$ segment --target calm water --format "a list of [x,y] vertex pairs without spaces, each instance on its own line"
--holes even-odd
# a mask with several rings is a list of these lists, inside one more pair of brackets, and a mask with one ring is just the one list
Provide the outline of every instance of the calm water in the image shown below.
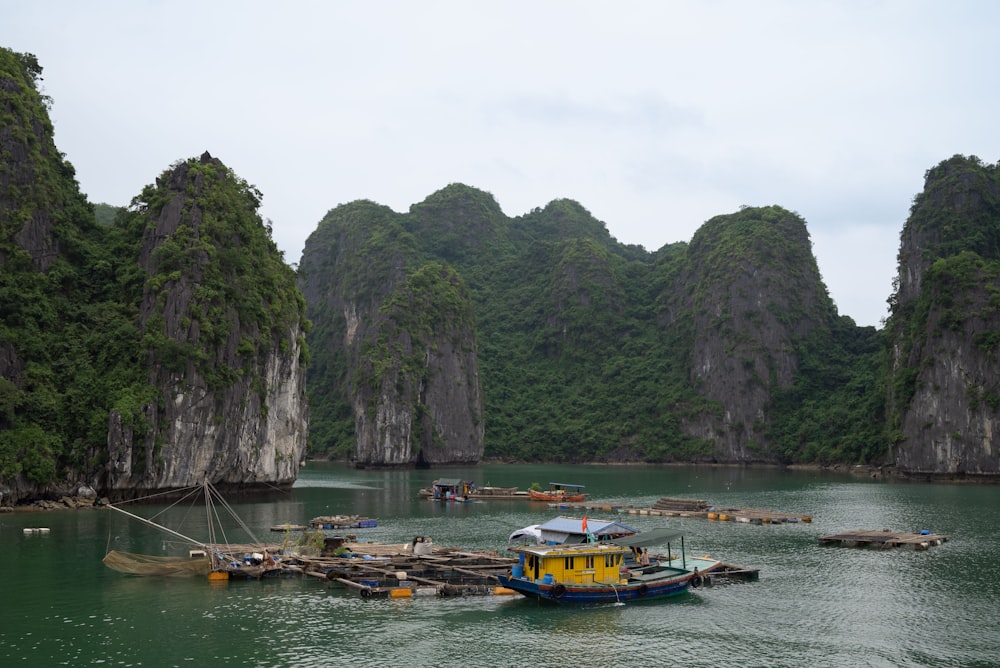
[[[503,550],[510,531],[560,514],[542,505],[520,500],[444,505],[417,499],[416,491],[438,476],[472,478],[480,484],[523,487],[551,481],[584,483],[594,499],[648,506],[661,496],[687,496],[720,504],[813,514],[814,523],[763,526],[625,515],[620,520],[639,529],[667,524],[685,530],[690,554],[708,553],[732,563],[761,568],[760,581],[704,588],[671,601],[574,609],[546,606],[518,597],[363,599],[311,579],[229,583],[217,588],[202,580],[129,577],[106,569],[100,561],[109,547],[155,554],[180,549],[155,530],[107,510],[0,514],[0,545],[7,562],[0,603],[0,666],[181,666],[193,664],[275,666],[389,665],[566,666],[1000,666],[1000,487],[879,483],[823,473],[697,468],[489,466],[441,471],[357,471],[338,465],[309,464],[291,494],[233,506],[261,538],[272,539],[271,524],[306,521],[317,515],[355,513],[379,518],[379,527],[356,532],[372,541],[403,543],[424,534],[440,545]],[[924,552],[819,547],[816,536],[856,528],[930,531],[952,535],[952,541]],[[162,520],[199,537],[204,530],[203,509],[169,508]],[[50,526],[49,535],[23,535],[23,527]],[[136,511],[147,516],[161,509],[142,505]],[[591,512],[590,517],[612,520],[614,514]]]

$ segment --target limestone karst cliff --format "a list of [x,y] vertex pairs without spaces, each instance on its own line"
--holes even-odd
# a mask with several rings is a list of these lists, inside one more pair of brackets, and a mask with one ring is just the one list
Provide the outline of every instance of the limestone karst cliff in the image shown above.
[[689,374],[693,391],[719,408],[686,415],[682,428],[693,436],[712,444],[708,457],[727,462],[780,461],[780,455],[771,447],[767,433],[771,403],[776,392],[790,388],[799,369],[797,343],[818,329],[828,329],[836,313],[823,285],[803,219],[777,206],[747,209],[708,220],[693,236],[681,270],[667,298],[669,317],[664,320],[663,327],[690,327]]
[[367,202],[357,202],[332,209],[307,241],[300,268],[300,284],[309,306],[307,314],[314,324],[314,401],[321,396],[328,413],[312,436],[314,441],[338,444],[358,467],[476,463],[482,458],[484,425],[471,303],[465,284],[454,270],[440,263],[421,261],[413,237],[400,226],[397,213]]
[[897,284],[887,329],[890,336],[889,426],[892,438],[891,460],[900,470],[915,474],[978,475],[1000,473],[1000,449],[995,438],[1000,427],[1000,243],[1000,165],[988,165],[973,157],[955,156],[928,170],[923,191],[917,196],[901,235]]
[[0,500],[4,505],[35,498],[77,495],[133,496],[200,483],[207,477],[222,490],[289,485],[296,477],[306,444],[308,410],[305,399],[304,301],[286,264],[257,213],[260,194],[211,156],[178,163],[116,218],[112,210],[99,225],[93,207],[80,191],[73,168],[56,149],[47,107],[52,102],[37,92],[41,68],[34,56],[0,49],[0,396]]
[[[488,193],[454,183],[402,215],[371,202],[357,202],[332,210],[306,244],[298,275],[312,320],[310,386],[313,416],[310,450],[336,457],[348,454],[359,465],[412,465],[470,461],[473,453],[503,458],[556,461],[709,461],[730,463],[864,460],[879,451],[877,402],[882,396],[871,359],[878,351],[877,333],[838,316],[820,277],[803,219],[779,207],[748,208],[707,222],[692,241],[651,252],[620,244],[578,203],[560,199],[516,219],[503,216]],[[436,382],[453,390],[431,402],[413,399]],[[435,428],[416,436],[416,416],[433,415]],[[432,456],[432,433],[451,450],[450,457]],[[462,284],[469,286],[468,297],[440,298]],[[417,289],[420,272],[439,287]]]
[[296,478],[305,450],[308,427],[305,390],[304,303],[285,264],[258,217],[259,194],[206,152],[198,159],[185,160],[166,172],[134,202],[127,227],[141,233],[138,262],[145,277],[138,316],[150,386],[156,389],[155,400],[140,407],[143,430],[127,429],[120,411],[112,411],[109,422],[108,487],[113,490],[161,489],[190,485],[206,477],[221,489],[290,485]]

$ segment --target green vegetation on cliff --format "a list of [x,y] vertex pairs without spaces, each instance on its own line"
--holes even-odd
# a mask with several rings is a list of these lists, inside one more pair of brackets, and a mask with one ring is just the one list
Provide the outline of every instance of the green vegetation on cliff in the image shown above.
[[136,340],[134,323],[116,280],[123,262],[113,242],[107,242],[76,182],[73,168],[55,148],[46,102],[34,89],[42,71],[33,55],[0,50],[0,149],[0,309],[4,315],[0,322],[0,481],[22,475],[35,484],[44,484],[65,475],[66,470],[92,470],[101,459],[107,436],[108,411],[118,388],[133,381],[136,373],[127,366]]
[[[338,342],[345,332],[364,329],[363,321],[348,326],[339,311],[315,304],[347,282],[342,294],[373,295],[400,284],[424,263],[448,262],[471,289],[484,409],[486,457],[558,461],[682,461],[714,459],[714,442],[691,435],[685,425],[726,410],[696,390],[691,374],[693,343],[699,332],[692,305],[713,313],[713,291],[725,284],[731,294],[754,290],[732,267],[751,264],[771,272],[780,298],[771,303],[772,315],[792,329],[811,318],[815,326],[795,333],[791,342],[803,363],[789,390],[774,395],[769,424],[772,441],[760,456],[775,461],[868,461],[882,453],[877,426],[882,366],[871,361],[880,350],[875,332],[838,316],[822,285],[795,286],[819,278],[802,220],[778,207],[744,210],[708,226],[694,241],[701,249],[678,243],[650,253],[639,247],[621,245],[578,203],[561,199],[514,219],[505,217],[489,193],[453,183],[401,215],[371,203],[348,204],[331,211],[307,244],[300,273],[316,327],[310,336],[316,363],[309,372],[313,455],[345,457],[354,445],[353,416],[344,389],[350,363]],[[444,314],[395,299],[392,312],[417,332]],[[756,321],[750,306],[743,312],[721,316],[716,325],[722,336],[739,337],[733,318]],[[363,261],[348,247],[363,237]],[[694,273],[701,277],[698,283],[684,283]],[[337,229],[340,247],[331,242]]]
[[[66,480],[98,480],[107,457],[109,417],[113,410],[122,414],[123,426],[142,434],[147,426],[142,408],[158,401],[159,391],[150,385],[150,368],[159,365],[182,372],[188,364],[201,368],[207,377],[223,384],[229,376],[245,373],[264,350],[280,345],[290,323],[304,319],[304,302],[295,288],[293,270],[287,266],[256,213],[260,194],[219,164],[188,161],[193,183],[200,184],[186,203],[203,221],[198,235],[188,226],[158,244],[144,243],[170,193],[160,186],[148,186],[127,211],[101,204],[95,209],[80,192],[73,168],[56,149],[47,110],[49,101],[35,90],[42,71],[33,55],[0,50],[0,275],[0,484],[22,479],[37,485]],[[143,315],[154,314],[176,280],[197,265],[186,325],[198,327],[200,344],[193,346],[162,327],[162,314],[150,318],[161,325],[141,327]],[[239,341],[239,352],[248,363],[242,368],[223,368],[212,364],[205,345],[224,337],[228,313],[236,313],[253,337]],[[142,257],[154,247],[151,274],[141,268]],[[155,296],[154,302],[143,304],[145,291]]]
[[[973,351],[965,351],[963,365],[973,366],[996,358],[1000,335],[996,329],[1000,316],[1000,164],[988,165],[977,157],[956,155],[925,172],[925,188],[914,200],[902,237],[899,272],[890,301],[891,312],[886,328],[887,355],[893,362],[890,378],[890,396],[887,432],[893,442],[902,441],[901,419],[921,385],[920,375],[935,362],[935,356],[958,353],[958,342],[968,337],[983,361],[978,362]],[[1000,418],[1000,391],[988,371],[984,379],[970,369],[965,380],[972,411],[986,407],[993,412],[992,419]],[[946,352],[937,346],[948,335],[954,340]]]

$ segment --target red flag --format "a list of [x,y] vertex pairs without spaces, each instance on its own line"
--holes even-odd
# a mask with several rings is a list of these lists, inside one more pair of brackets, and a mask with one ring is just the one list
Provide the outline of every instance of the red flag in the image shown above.
[[589,533],[588,529],[587,518],[585,514],[582,520],[582,530],[584,534]]

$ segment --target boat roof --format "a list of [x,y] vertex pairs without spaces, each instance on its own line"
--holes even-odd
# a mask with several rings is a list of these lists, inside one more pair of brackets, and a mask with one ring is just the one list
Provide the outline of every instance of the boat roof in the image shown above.
[[460,486],[464,481],[460,478],[441,478],[433,483],[436,486]]
[[555,482],[550,482],[548,485],[553,486],[573,488],[577,488],[581,489],[585,487],[585,485],[579,484],[574,484]]
[[529,553],[544,557],[574,555],[618,554],[627,552],[628,548],[619,545],[615,543],[603,542],[560,544],[554,545],[532,545],[511,547],[509,551]]
[[660,527],[638,533],[634,535],[622,537],[614,540],[616,544],[628,547],[646,547],[665,544],[683,537],[684,533],[681,531],[664,527]]
[[629,534],[637,533],[636,529],[612,520],[587,519],[587,533],[583,529],[583,519],[563,516],[558,516],[538,526],[544,540],[563,543],[567,537],[571,535],[583,536],[588,533],[598,536]]

